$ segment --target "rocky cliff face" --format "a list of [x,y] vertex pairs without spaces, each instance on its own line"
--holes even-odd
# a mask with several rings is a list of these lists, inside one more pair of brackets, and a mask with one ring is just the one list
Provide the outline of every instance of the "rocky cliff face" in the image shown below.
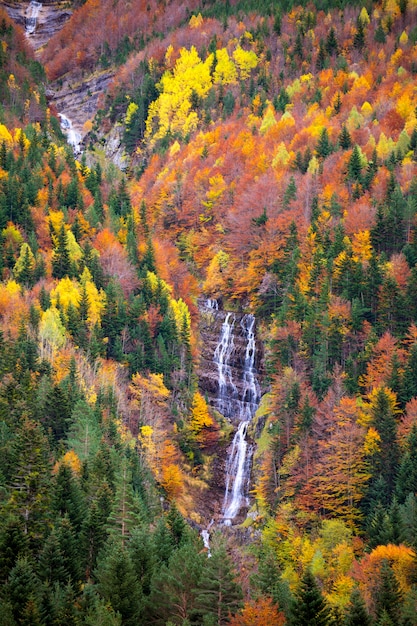
[[[38,14],[36,27],[34,31],[27,35],[29,41],[36,53],[39,54],[41,49],[54,34],[60,30],[72,14],[72,11],[61,2],[43,0]],[[23,28],[25,29],[27,24],[27,19],[30,11],[29,6],[30,2],[2,2],[3,5],[11,18]]]

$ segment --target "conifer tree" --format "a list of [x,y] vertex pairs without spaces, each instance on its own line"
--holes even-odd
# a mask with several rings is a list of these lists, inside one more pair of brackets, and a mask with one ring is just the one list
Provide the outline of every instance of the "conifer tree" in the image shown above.
[[24,626],[37,626],[40,624],[39,613],[39,580],[34,571],[33,565],[28,558],[24,557],[19,559],[10,573],[6,589],[6,595],[11,605],[12,610],[12,614],[16,624]]
[[362,179],[362,166],[359,148],[357,144],[355,144],[350,158],[348,164],[348,169],[347,176],[348,180],[352,182],[356,182],[360,183]]
[[292,622],[293,626],[330,626],[331,622],[330,611],[318,587],[314,577],[310,569],[307,569],[300,583],[293,610],[293,617]]
[[164,624],[170,619],[180,624],[187,619],[191,619],[197,609],[197,597],[200,587],[200,582],[205,556],[199,553],[193,542],[189,542],[173,552],[168,565],[163,565],[153,579],[152,589],[148,604],[150,621],[154,621],[158,624]]
[[338,50],[338,44],[334,27],[332,26],[329,31],[326,41],[326,51],[327,51],[329,55],[336,54],[337,56]]
[[142,587],[144,595],[149,596],[151,589],[151,581],[156,565],[156,558],[152,543],[152,539],[147,526],[138,526],[133,529],[127,547],[135,573]]
[[108,602],[109,602],[116,613],[120,613],[123,626],[136,626],[142,622],[143,602],[143,598],[142,591],[127,550],[117,543],[108,545],[97,567],[95,575],[98,582],[98,589],[101,596]]
[[350,597],[350,602],[346,613],[344,622],[344,626],[371,626],[371,619],[368,613],[363,599],[358,588],[355,587]]
[[64,585],[68,582],[69,576],[68,572],[65,567],[63,561],[63,557],[55,529],[54,528],[45,542],[39,557],[38,569],[41,580],[51,583],[57,583]]
[[383,619],[386,620],[386,616],[391,620],[393,625],[396,626],[399,624],[399,618],[402,596],[394,573],[387,560],[382,561],[380,573],[380,582],[379,587],[375,595],[376,609],[376,614],[379,621]]
[[226,623],[229,615],[235,613],[241,608],[243,595],[241,587],[237,584],[235,573],[224,546],[221,545],[212,551],[211,557],[207,559],[204,565],[199,585],[199,590],[196,597],[196,612],[201,614],[201,616],[212,616],[215,624],[219,626]]
[[344,150],[348,150],[351,146],[352,145],[351,138],[350,134],[345,124],[343,124],[340,134],[338,139],[340,147]]
[[318,143],[316,148],[316,152],[318,157],[324,159],[331,154],[332,150],[332,146],[330,142],[327,128],[325,126],[321,132]]
[[67,236],[64,224],[62,224],[57,237],[57,242],[52,261],[52,277],[60,279],[66,276],[72,276],[72,265],[71,263]]

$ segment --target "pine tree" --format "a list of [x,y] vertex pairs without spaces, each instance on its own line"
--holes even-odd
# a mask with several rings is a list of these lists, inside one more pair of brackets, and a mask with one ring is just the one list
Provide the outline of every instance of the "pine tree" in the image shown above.
[[112,509],[108,521],[108,530],[110,534],[117,542],[119,539],[124,547],[133,527],[139,522],[140,507],[136,496],[133,491],[131,481],[132,477],[131,472],[126,459],[122,459],[120,470],[117,476],[115,485],[116,489],[114,497]]
[[123,626],[136,626],[142,622],[143,600],[142,590],[135,572],[129,555],[126,549],[119,544],[109,545],[108,546],[99,563],[95,575],[98,582],[98,589],[100,594],[106,601],[110,603],[115,612],[120,613]]
[[78,479],[74,475],[69,466],[65,463],[61,463],[53,484],[51,508],[55,515],[63,517],[67,516],[77,533],[81,528],[84,519],[86,506],[83,493],[78,483]]
[[360,183],[362,180],[362,166],[360,152],[359,148],[357,144],[355,144],[351,156],[349,160],[348,165],[347,179],[352,182],[356,182]]
[[7,506],[8,511],[17,516],[22,521],[25,534],[31,542],[37,542],[45,531],[45,522],[47,515],[49,503],[49,485],[50,481],[49,452],[47,442],[39,425],[31,420],[24,419],[17,429],[12,451],[13,467],[10,484],[10,497]]
[[329,608],[320,591],[313,575],[309,569],[307,569],[301,581],[293,611],[293,617],[292,622],[293,626],[327,626],[331,624],[330,612]]
[[[18,625],[27,626],[37,626],[39,623],[38,619],[39,613],[38,605],[39,601],[38,597],[40,582],[35,573],[31,562],[26,558],[19,558],[16,564],[10,573],[8,582],[5,591],[7,598],[11,604],[13,617]],[[30,620],[31,615],[37,619]]]
[[326,64],[327,56],[325,41],[321,38],[319,44],[319,50],[317,56],[316,63],[316,67],[317,71],[323,70]]
[[399,625],[399,616],[402,598],[398,583],[394,574],[387,560],[384,560],[381,566],[379,587],[375,595],[376,613],[378,621],[382,619],[385,613],[391,620],[394,626]]
[[187,619],[191,619],[197,609],[197,603],[196,599],[200,588],[200,582],[205,556],[198,552],[196,546],[192,543],[187,543],[174,552],[171,557],[168,565],[163,565],[153,579],[151,594],[149,600],[149,622],[154,620],[158,624],[165,624],[168,619],[175,620],[178,624]]
[[350,601],[345,617],[344,626],[371,626],[371,619],[368,613],[363,599],[357,586],[352,592],[350,597]]
[[75,532],[70,520],[66,517],[63,517],[56,526],[56,534],[62,558],[62,565],[68,574],[69,582],[76,591],[83,576],[79,537]]
[[70,277],[73,275],[67,236],[64,224],[62,224],[57,238],[57,242],[52,261],[52,277],[60,279],[66,276]]
[[381,476],[385,482],[387,490],[386,494],[387,498],[392,494],[395,483],[396,473],[398,469],[399,455],[399,450],[397,440],[397,425],[395,415],[395,410],[390,395],[391,392],[385,388],[379,388],[376,392],[371,407],[372,422],[380,437],[379,447],[379,451],[374,454],[373,461],[374,469],[373,478]]
[[326,41],[326,49],[329,55],[336,54],[337,56],[338,52],[338,44],[334,27],[332,26],[328,34]]
[[64,586],[68,581],[69,575],[63,563],[63,557],[55,529],[53,529],[46,541],[40,554],[39,559],[38,569],[41,580],[51,583],[58,583]]
[[323,128],[320,135],[318,143],[316,148],[316,152],[318,157],[324,159],[331,154],[332,150],[332,146],[330,142],[327,128]]
[[417,425],[413,424],[412,430],[407,438],[406,448],[402,457],[398,472],[396,483],[396,493],[399,503],[403,504],[410,493],[417,493]]
[[365,42],[365,26],[360,16],[358,16],[356,23],[356,31],[354,37],[353,43],[354,47],[360,51],[364,48]]
[[96,568],[98,555],[103,547],[108,536],[107,531],[107,522],[110,506],[107,512],[105,507],[99,505],[100,497],[97,501],[93,501],[89,509],[87,516],[84,521],[81,532],[80,541],[82,548],[81,552],[84,554],[84,560],[85,570],[87,578],[90,576],[92,571]]
[[147,526],[141,526],[133,529],[128,543],[127,547],[132,563],[134,571],[142,587],[144,595],[149,596],[151,589],[151,582],[156,566],[156,559],[152,544],[152,540]]
[[196,613],[205,616],[212,616],[214,619],[214,623],[220,626],[226,623],[229,615],[235,613],[241,608],[243,595],[241,587],[236,580],[236,576],[231,563],[224,546],[220,545],[217,549],[213,549],[211,557],[206,560],[203,569],[196,598]]
[[401,539],[404,544],[411,546],[415,551],[417,544],[417,496],[413,493],[409,493],[403,505],[400,506],[401,523],[402,533]]
[[338,139],[340,147],[344,150],[348,150],[351,146],[352,145],[351,138],[350,134],[345,124],[342,127],[340,134]]
[[11,571],[15,565],[19,557],[23,557],[28,552],[28,544],[26,535],[24,533],[23,525],[20,520],[14,517],[2,520],[2,527],[0,535],[0,586],[5,583]]

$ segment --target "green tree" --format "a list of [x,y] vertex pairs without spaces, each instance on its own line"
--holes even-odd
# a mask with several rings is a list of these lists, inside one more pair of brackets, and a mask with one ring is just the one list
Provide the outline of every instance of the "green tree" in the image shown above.
[[38,569],[41,580],[51,583],[58,583],[64,586],[68,581],[69,575],[63,563],[63,556],[60,547],[56,531],[54,528],[45,542],[39,557]]
[[391,620],[393,625],[396,626],[399,624],[400,609],[402,600],[402,595],[399,589],[399,586],[393,571],[387,560],[384,560],[381,566],[379,587],[375,595],[376,613],[377,619],[381,620],[385,612]]
[[66,463],[61,463],[58,472],[55,477],[53,483],[51,509],[55,515],[62,517],[67,516],[76,531],[80,531],[84,518],[86,505],[85,501],[85,497],[81,489],[77,479],[74,475],[70,467]]
[[347,179],[352,182],[361,183],[362,179],[362,165],[360,151],[359,147],[356,143],[351,154],[348,164],[347,173]]
[[16,623],[20,626],[37,626],[40,624],[39,613],[39,592],[40,582],[35,573],[31,562],[26,558],[19,558],[16,564],[10,573],[5,593],[11,605],[13,617]]
[[115,612],[120,613],[123,626],[137,626],[137,624],[142,623],[143,599],[142,590],[132,564],[128,551],[120,544],[110,544],[105,551],[97,567],[95,575],[98,582],[98,590],[103,599],[110,603]]
[[329,138],[328,131],[326,127],[324,127],[321,132],[316,149],[317,156],[322,159],[324,159],[332,153],[333,148]]
[[13,466],[10,484],[9,499],[6,505],[6,509],[19,518],[23,524],[24,532],[31,541],[37,542],[45,530],[45,522],[48,516],[49,502],[50,471],[49,462],[49,452],[47,442],[39,425],[26,417],[18,427],[12,450]]
[[293,626],[327,626],[331,624],[330,611],[328,606],[322,595],[314,577],[310,569],[307,569],[301,581],[296,598],[293,610],[293,617],[292,622]]
[[204,564],[196,598],[196,611],[202,616],[212,616],[214,624],[220,626],[228,623],[230,614],[234,614],[241,608],[243,595],[241,587],[236,580],[236,576],[231,562],[223,544],[212,550],[211,556]]
[[168,565],[163,565],[153,579],[151,594],[149,598],[149,617],[159,626],[164,626],[169,618],[180,624],[185,620],[191,619],[197,608],[197,595],[200,588],[200,581],[203,568],[203,561],[206,557],[199,552],[191,541],[173,552]]
[[71,276],[73,275],[69,249],[67,236],[64,224],[62,224],[57,237],[57,241],[52,260],[52,277],[60,279],[66,276]]
[[350,134],[345,124],[343,124],[340,134],[338,139],[340,147],[344,150],[348,150],[351,147],[352,143]]
[[350,602],[348,606],[344,621],[344,626],[371,626],[371,619],[369,614],[366,609],[365,603],[360,593],[359,589],[355,587],[352,592],[350,598]]

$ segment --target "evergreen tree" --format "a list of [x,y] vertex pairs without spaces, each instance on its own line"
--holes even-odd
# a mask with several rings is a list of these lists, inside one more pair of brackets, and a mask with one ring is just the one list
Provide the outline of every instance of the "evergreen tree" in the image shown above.
[[330,612],[329,608],[320,591],[313,575],[309,569],[307,569],[301,581],[293,609],[293,617],[292,622],[293,626],[327,626],[331,624]]
[[69,582],[76,591],[83,576],[81,555],[79,537],[76,533],[70,521],[66,516],[59,521],[56,527],[56,535],[62,557],[62,565],[68,574]]
[[353,43],[354,47],[360,51],[364,48],[365,42],[365,26],[360,16],[358,16],[356,23],[356,31],[354,37]]
[[374,38],[375,42],[383,44],[385,44],[386,40],[385,30],[384,29],[381,23],[379,23],[377,28],[375,32]]
[[191,619],[197,609],[197,596],[200,589],[200,582],[205,556],[198,552],[195,545],[191,542],[185,544],[173,553],[167,565],[163,565],[153,578],[151,594],[149,598],[148,609],[149,620],[160,626],[165,625],[168,619],[175,620],[178,624],[187,619]]
[[400,504],[404,503],[410,493],[417,493],[417,426],[415,423],[407,439],[406,448],[402,457],[398,472],[395,491]]
[[53,484],[51,508],[55,515],[63,517],[67,516],[72,525],[77,532],[81,529],[85,514],[85,504],[84,495],[78,483],[78,479],[74,475],[69,466],[65,463],[61,463]]
[[395,415],[394,408],[390,399],[388,390],[384,388],[379,388],[376,393],[374,402],[371,407],[372,422],[380,437],[379,447],[379,451],[375,453],[373,460],[374,472],[373,474],[374,478],[380,476],[384,480],[386,487],[386,499],[392,494],[394,488],[399,459],[399,450],[397,440],[397,425]]
[[155,530],[152,537],[153,547],[156,561],[159,565],[168,563],[174,549],[174,542],[172,534],[171,534],[164,519],[160,518],[157,523]]
[[351,156],[349,160],[348,165],[347,179],[352,182],[356,182],[360,183],[362,179],[362,165],[359,147],[355,143]]
[[330,142],[327,128],[325,126],[321,132],[318,143],[316,148],[316,152],[318,157],[324,159],[331,154],[332,150],[332,146]]
[[23,525],[20,520],[14,517],[3,519],[0,535],[0,585],[5,584],[10,572],[15,565],[19,557],[24,557],[28,550],[28,544],[26,535],[24,533]]
[[84,556],[84,563],[87,578],[96,567],[98,556],[106,541],[107,537],[107,521],[110,510],[110,505],[106,511],[106,506],[100,506],[100,500],[103,501],[103,498],[99,498],[92,502],[83,524],[80,537],[80,541],[82,548],[81,552]]
[[316,70],[319,71],[323,69],[326,65],[327,54],[326,50],[326,46],[325,42],[323,38],[321,38],[319,44],[319,48],[316,60]]
[[417,543],[417,496],[413,493],[409,493],[403,505],[400,506],[401,524],[402,533],[401,538],[402,542],[410,546],[415,550]]
[[328,34],[326,41],[326,51],[327,51],[329,55],[336,54],[337,56],[338,52],[338,44],[334,27],[332,26]]
[[123,626],[136,626],[142,622],[143,600],[142,590],[132,564],[129,554],[126,549],[119,544],[110,544],[105,551],[98,565],[95,575],[98,582],[98,589],[101,596],[108,602],[109,602],[116,613],[120,613]]
[[368,613],[363,599],[358,588],[355,586],[350,597],[350,602],[347,609],[344,622],[344,626],[371,626],[371,619]]
[[127,547],[130,556],[134,571],[143,589],[143,593],[147,596],[150,594],[152,577],[156,566],[156,559],[149,530],[146,526],[140,526],[133,529]]
[[140,518],[139,511],[140,509],[138,500],[132,489],[131,481],[132,475],[126,459],[122,459],[120,470],[116,477],[116,481],[115,485],[116,489],[114,497],[112,509],[108,520],[109,526],[109,532],[116,541],[119,539],[124,547],[133,527],[138,523]]
[[343,124],[340,134],[338,139],[340,147],[344,150],[348,150],[351,146],[352,145],[351,138],[350,134],[345,124]]
[[241,608],[243,595],[241,587],[237,582],[231,563],[224,546],[220,545],[217,549],[212,550],[211,557],[206,560],[203,569],[196,598],[196,612],[202,616],[212,616],[215,624],[221,625],[227,623],[229,614],[235,614]]
[[5,590],[5,594],[10,603],[14,620],[20,626],[36,626],[40,623],[39,618],[39,580],[36,575],[30,561],[26,558],[19,558],[16,564],[10,573],[8,582]]
[[69,576],[68,572],[65,568],[63,561],[63,557],[55,529],[53,529],[46,541],[40,554],[39,559],[38,569],[41,580],[51,583],[57,583],[64,585],[68,582]]
[[67,236],[64,224],[62,224],[57,238],[57,242],[52,261],[52,277],[60,279],[66,276],[71,277],[73,273],[68,244]]
[[384,560],[381,566],[379,587],[375,595],[376,613],[377,619],[381,620],[386,612],[389,619],[391,619],[393,626],[399,625],[400,610],[402,598],[398,583],[392,570],[387,560]]
[[37,543],[45,530],[45,522],[48,515],[50,474],[49,461],[49,452],[46,440],[38,424],[25,418],[17,429],[12,451],[13,467],[10,484],[10,496],[7,506],[8,510],[22,521],[24,532],[30,541]]

